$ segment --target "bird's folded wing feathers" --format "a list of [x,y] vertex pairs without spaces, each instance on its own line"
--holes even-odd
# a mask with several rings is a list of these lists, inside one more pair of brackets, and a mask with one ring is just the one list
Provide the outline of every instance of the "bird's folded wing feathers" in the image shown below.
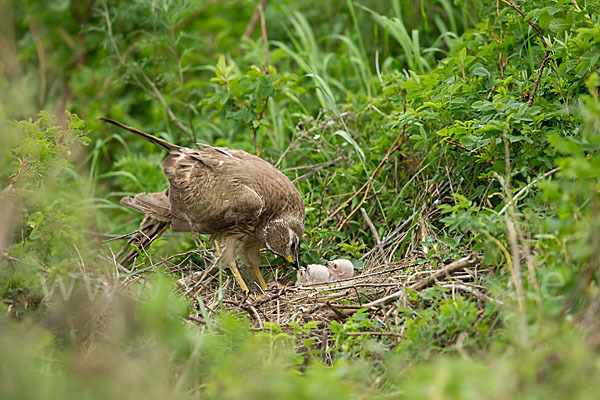
[[143,212],[148,215],[161,222],[171,223],[172,217],[170,210],[170,204],[165,191],[161,192],[151,193],[140,193],[132,197],[127,196],[122,198],[120,201],[121,204],[127,207]]
[[237,226],[251,223],[260,216],[264,206],[264,201],[256,190],[251,187],[252,175],[251,167],[243,163],[237,158],[223,153],[213,148],[207,148],[207,150],[188,150],[178,153],[172,153],[163,162],[163,170],[171,185],[169,192],[169,199],[172,213],[174,217],[171,228],[176,231],[187,231],[192,230],[204,233],[216,233]]

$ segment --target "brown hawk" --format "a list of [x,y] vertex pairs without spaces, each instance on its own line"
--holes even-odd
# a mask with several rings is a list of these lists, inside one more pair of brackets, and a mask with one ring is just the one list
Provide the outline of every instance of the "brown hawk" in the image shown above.
[[300,193],[283,173],[266,161],[244,151],[206,145],[203,149],[192,149],[172,144],[162,139],[106,118],[100,119],[134,133],[170,152],[161,165],[170,184],[167,190],[156,193],[140,193],[132,197],[121,198],[121,204],[146,213],[140,228],[130,239],[127,246],[119,254],[122,265],[130,266],[138,252],[129,245],[134,244],[143,250],[169,227],[175,232],[195,232],[213,235],[223,245],[221,260],[229,268],[244,291],[249,291],[237,268],[235,258],[235,243],[240,240],[243,255],[256,274],[261,288],[265,289],[266,285],[258,267],[259,250],[264,245],[269,250],[285,259],[297,268],[299,248],[305,225],[305,207]]

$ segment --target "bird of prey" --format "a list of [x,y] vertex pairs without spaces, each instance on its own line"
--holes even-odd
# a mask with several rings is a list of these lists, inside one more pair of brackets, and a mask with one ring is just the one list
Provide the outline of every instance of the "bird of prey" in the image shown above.
[[259,249],[264,246],[273,253],[280,256],[297,268],[299,248],[305,225],[305,208],[302,197],[289,179],[280,171],[266,161],[245,151],[205,145],[202,149],[193,149],[175,145],[155,136],[106,118],[99,119],[141,136],[169,153],[162,163],[163,171],[169,182],[169,186],[165,191],[154,193],[140,193],[132,197],[121,198],[121,204],[140,211],[146,214],[139,229],[118,256],[123,258],[122,264],[127,266],[132,263],[137,253],[130,245],[144,249],[168,228],[178,232],[193,232],[211,234],[221,246],[221,261],[230,269],[241,288],[248,294],[249,290],[236,265],[235,254],[235,242],[241,241],[242,256],[252,268],[262,289],[267,287],[258,267]]
[[353,277],[354,273],[354,268],[353,264],[350,260],[344,259],[337,259],[332,261],[327,262],[326,266],[329,271],[329,281],[335,281],[345,279]]
[[325,283],[330,281],[330,272],[328,268],[324,265],[318,264],[310,264],[305,268],[300,268],[297,272],[297,278],[296,285],[309,285],[316,284]]

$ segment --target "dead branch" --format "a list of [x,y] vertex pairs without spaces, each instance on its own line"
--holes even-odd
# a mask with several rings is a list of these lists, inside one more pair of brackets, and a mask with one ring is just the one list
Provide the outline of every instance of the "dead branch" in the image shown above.
[[[409,286],[409,288],[416,291],[421,290],[434,284],[441,278],[445,276],[448,276],[462,269],[474,266],[478,261],[477,257],[473,254],[471,254],[452,263],[440,270],[432,274],[428,278],[419,281]],[[405,295],[405,290],[400,290],[387,296],[364,305],[363,307],[368,308],[378,307],[389,303]]]
[[550,52],[549,50],[546,50],[542,60],[539,68],[538,71],[537,77],[534,83],[534,85],[530,94],[527,106],[528,108],[531,107],[536,94],[537,89],[538,89],[541,78],[546,62],[549,58]]
[[366,223],[374,237],[377,245],[381,244],[381,240],[377,231],[372,221],[368,215],[365,209],[361,207],[360,211]]
[[[254,11],[244,31],[244,33],[242,37],[248,37],[252,34],[259,19],[260,14],[258,6],[257,6]],[[266,4],[267,0],[260,0],[260,4],[263,8]]]
[[[321,228],[326,222],[332,218],[364,190],[365,190],[365,194],[359,203],[350,213],[345,219],[337,228],[339,229],[344,226],[365,201],[372,184],[374,178],[381,169],[385,163],[393,153],[400,149],[400,148],[404,142],[403,138],[403,134],[397,136],[385,155],[373,172],[366,183],[348,199],[344,202],[332,213],[319,224],[316,228]],[[404,125],[402,129],[402,134],[406,130],[406,125]]]
[[561,167],[557,167],[537,177],[519,191],[501,210],[498,215],[501,215],[515,202],[530,188],[536,184],[541,180],[546,178],[561,170]]

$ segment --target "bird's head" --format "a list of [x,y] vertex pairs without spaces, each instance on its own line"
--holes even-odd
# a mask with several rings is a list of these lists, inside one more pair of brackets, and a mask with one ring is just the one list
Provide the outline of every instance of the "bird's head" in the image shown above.
[[337,260],[327,262],[326,265],[330,272],[330,276],[331,280],[337,280],[351,278],[354,274],[354,268],[353,264],[350,260],[342,259],[335,259]]
[[307,272],[306,268],[302,267],[299,267],[297,270],[296,276],[297,280],[297,284],[306,284],[308,281]]
[[294,268],[298,268],[298,261],[300,244],[302,236],[304,232],[304,222],[293,218],[277,218],[270,221],[263,230],[263,240],[268,250],[284,258],[287,262],[291,263]]

